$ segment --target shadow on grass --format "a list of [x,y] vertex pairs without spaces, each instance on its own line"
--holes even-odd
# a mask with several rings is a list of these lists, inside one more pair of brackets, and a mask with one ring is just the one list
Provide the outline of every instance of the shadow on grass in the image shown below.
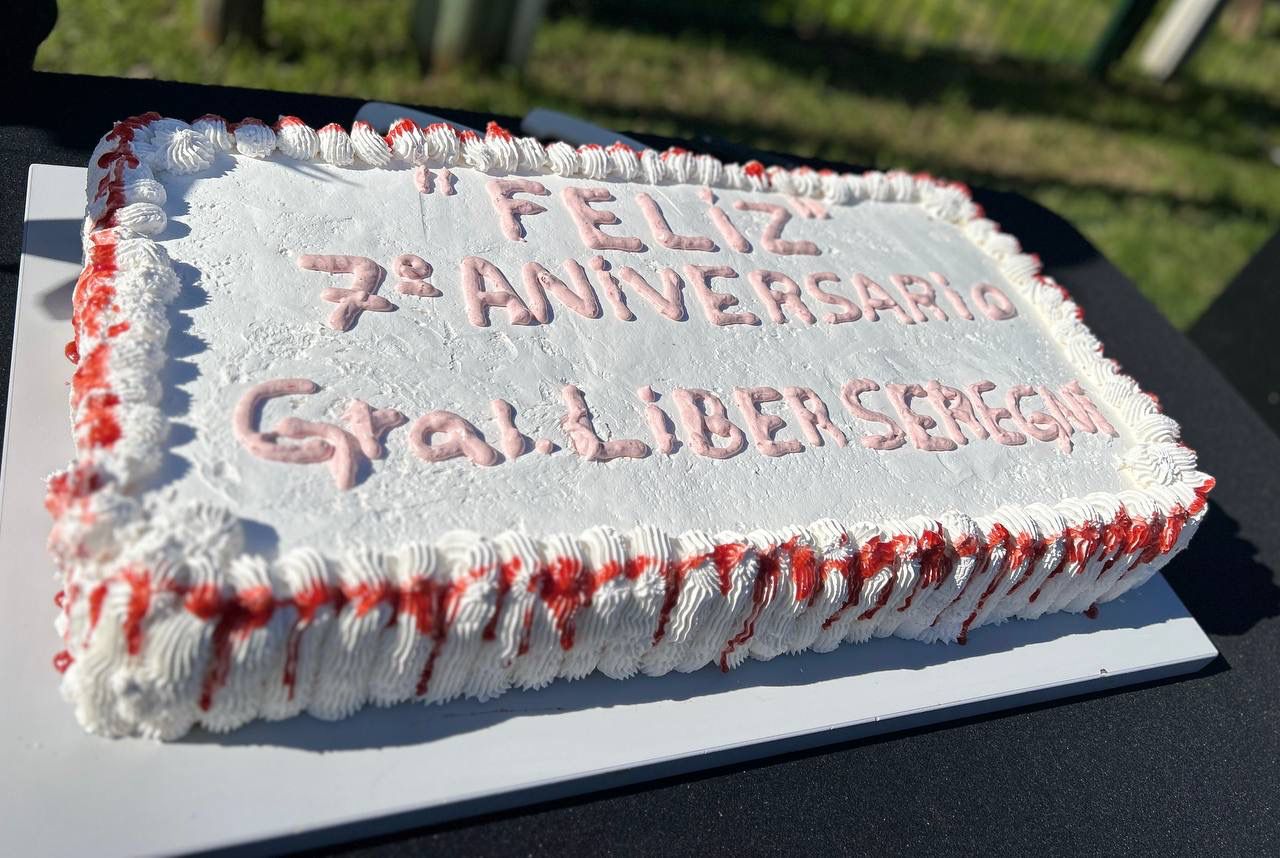
[[768,23],[762,0],[736,3],[732,15],[687,4],[660,2],[656,8],[609,0],[563,4],[572,14],[611,27],[667,35],[691,34],[707,40],[730,40],[734,53],[752,56],[806,75],[820,73],[826,86],[919,106],[958,98],[972,109],[1065,118],[1119,131],[1149,134],[1243,157],[1257,157],[1261,149],[1260,129],[1280,123],[1280,98],[1270,99],[1243,90],[1185,82],[1167,87],[1139,79],[1119,77],[1104,82],[1087,77],[1081,68],[1061,63],[1042,63],[1003,57],[987,59],[959,51],[933,47],[923,49],[847,34],[800,35],[793,29]]

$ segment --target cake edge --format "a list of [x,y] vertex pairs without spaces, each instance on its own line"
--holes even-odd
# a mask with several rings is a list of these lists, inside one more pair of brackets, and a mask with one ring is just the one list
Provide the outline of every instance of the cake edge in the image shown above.
[[[226,731],[257,717],[345,717],[368,702],[443,701],[462,694],[487,699],[513,686],[530,688],[600,670],[613,677],[694,669],[715,660],[726,670],[744,661],[892,634],[918,640],[960,640],[980,625],[1063,610],[1086,610],[1142,584],[1187,543],[1202,518],[1213,479],[1199,472],[1175,422],[1102,351],[1069,295],[974,203],[964,185],[906,173],[848,173],[730,164],[687,152],[539,143],[490,125],[485,136],[400,119],[384,138],[362,123],[313,130],[294,117],[233,124],[209,114],[190,124],[146,113],[117,124],[99,143],[90,160],[84,267],[75,289],[71,411],[78,458],[49,481],[50,548],[63,574],[57,625],[67,647],[55,657],[65,695],[89,732],[173,739],[195,724]],[[138,489],[160,465],[167,428],[157,376],[165,361],[166,311],[179,285],[163,247],[149,238],[165,228],[164,190],[153,174],[204,170],[220,150],[250,157],[318,158],[341,166],[398,167],[429,162],[653,183],[682,182],[819,197],[837,205],[864,200],[914,202],[960,230],[995,261],[1012,287],[1038,312],[1072,365],[1089,379],[1138,440],[1122,462],[1137,489],[999,510],[973,519],[959,512],[845,526],[831,520],[772,531],[667,534],[643,525],[624,535],[607,527],[535,540],[520,534],[449,533],[432,545],[357,550],[340,559],[297,548],[273,564],[244,553],[239,521],[230,511],[199,503],[176,511],[147,507]]]

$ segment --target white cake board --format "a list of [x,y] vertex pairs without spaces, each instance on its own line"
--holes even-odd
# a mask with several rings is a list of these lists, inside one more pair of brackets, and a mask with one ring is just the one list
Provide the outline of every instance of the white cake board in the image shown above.
[[60,696],[50,658],[61,647],[53,628],[54,569],[43,551],[49,520],[42,507],[42,479],[72,456],[65,386],[73,368],[61,354],[69,333],[71,287],[78,272],[85,170],[34,164],[30,172],[0,505],[0,854],[129,854],[200,850],[286,837],[275,848],[360,836],[797,749],[1195,671],[1217,655],[1213,646],[1160,575],[1126,598],[1104,605],[1097,620],[1060,615],[977,630],[966,647],[923,644],[895,639],[749,664],[727,675],[715,670],[618,682],[598,676],[533,692],[512,692],[492,702],[371,709],[338,724],[300,718],[272,724],[258,723],[220,738],[200,731],[173,745],[83,735]]

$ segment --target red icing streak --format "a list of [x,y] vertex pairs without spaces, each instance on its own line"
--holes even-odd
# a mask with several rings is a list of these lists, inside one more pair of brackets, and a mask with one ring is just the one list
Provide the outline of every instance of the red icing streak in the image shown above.
[[458,136],[460,143],[464,145],[470,143],[480,141],[480,137],[475,131],[468,129],[459,133]]
[[286,644],[286,656],[282,679],[283,683],[288,690],[288,699],[292,700],[295,694],[297,674],[297,665],[302,629],[313,621],[317,611],[333,598],[333,593],[322,584],[318,583],[305,589],[294,597],[293,602],[298,614]]
[[194,588],[189,592],[184,600],[184,609],[201,619],[207,621],[212,619],[218,615],[222,608],[221,596],[218,587],[212,584],[203,584]]
[[388,144],[392,144],[401,135],[417,131],[418,127],[412,120],[405,118],[397,121],[391,126],[385,138]]
[[939,531],[924,531],[917,543],[920,563],[920,574],[916,585],[898,609],[898,612],[904,612],[910,609],[916,594],[921,590],[939,586],[949,574],[951,563],[946,553],[946,543]]
[[[977,618],[988,598],[992,595],[999,585],[1003,577],[1001,571],[1016,568],[1009,563],[1013,550],[1010,546],[1011,535],[1007,529],[998,523],[992,527],[987,546],[988,556],[983,572],[990,569],[990,554],[997,545],[1003,544],[1006,548],[1005,562],[992,572],[991,580],[979,599],[973,610],[963,623],[956,642],[964,645],[967,641],[967,633],[972,624]],[[976,577],[976,573],[969,578]]]
[[420,697],[427,693],[436,662],[447,638],[449,630],[456,618],[459,602],[462,595],[471,584],[488,573],[492,567],[480,567],[469,571],[468,575],[454,580],[442,587],[434,582],[428,582],[436,597],[433,606],[431,627],[434,639],[431,650],[425,662],[415,689],[415,696]]
[[731,573],[733,568],[739,564],[747,550],[747,546],[739,543],[727,543],[716,545],[712,553],[713,562],[717,572],[719,585],[722,596],[728,597],[731,587]]
[[89,627],[88,632],[91,636],[100,619],[103,605],[107,592],[107,583],[98,583],[90,592],[89,597]]
[[353,603],[356,617],[362,617],[379,606],[390,594],[392,589],[388,583],[383,582],[372,584],[362,582],[354,586],[346,585],[341,588],[342,594],[348,602]]
[[889,580],[882,589],[874,605],[862,613],[856,618],[860,621],[866,621],[871,619],[887,604],[897,581]]
[[628,559],[625,564],[624,573],[628,580],[635,580],[654,562],[654,558],[642,555]]
[[592,595],[592,579],[581,562],[575,558],[561,557],[550,561],[542,578],[541,598],[551,613],[554,625],[560,637],[561,648],[566,651],[572,648],[575,635],[575,617],[580,609],[590,604]]
[[126,321],[122,321],[112,325],[107,328],[106,335],[109,338],[113,338],[126,331],[129,330],[129,323]]
[[101,485],[101,476],[89,463],[81,463],[50,478],[45,499],[45,507],[55,519],[60,518],[74,505],[82,512],[86,512],[89,498]]
[[291,115],[280,117],[274,127],[277,132],[285,127],[298,126],[304,126],[305,124],[299,117]]
[[122,574],[131,589],[124,621],[124,631],[129,655],[136,655],[140,653],[143,638],[142,623],[150,604],[151,592],[151,582],[149,573],[145,570],[126,569]]
[[864,543],[846,571],[847,593],[845,602],[833,615],[824,621],[822,628],[827,630],[850,608],[859,602],[864,583],[895,560],[899,552],[905,549],[911,540],[909,536],[900,535],[889,540],[883,540],[878,536],[873,536]]
[[676,605],[687,573],[708,560],[712,555],[704,554],[665,565],[662,570],[665,586],[664,597],[657,626],[654,634],[653,645],[657,646],[665,635],[666,628],[672,611]]
[[65,673],[74,662],[73,658],[67,650],[62,650],[55,655],[52,662],[54,669],[59,673]]
[[114,416],[114,407],[119,404],[119,399],[113,394],[105,394],[91,401],[85,415],[77,424],[77,428],[83,430],[84,443],[93,448],[111,448],[121,436],[121,430]]
[[1047,543],[1043,541],[1037,542],[1029,533],[1019,532],[1016,537],[1012,547],[1005,556],[1004,569],[1006,573],[1011,574],[1020,568],[1024,569],[1018,580],[1008,592],[1010,594],[1016,592],[1034,571],[1035,566]]
[[780,554],[790,543],[760,553],[757,574],[752,591],[752,602],[742,630],[727,642],[721,654],[720,661],[721,671],[729,671],[728,658],[736,648],[750,640],[755,631],[755,625],[764,609],[771,601],[777,589],[778,580],[780,576]]
[[72,406],[77,409],[89,394],[96,391],[104,391],[110,388],[106,377],[110,347],[105,343],[99,343],[80,363],[72,377]]
[[493,614],[483,630],[482,636],[483,640],[494,640],[496,636],[496,628],[504,606],[507,596],[516,577],[522,568],[522,560],[518,557],[512,557],[511,559],[502,563],[499,568],[499,574]]
[[[236,594],[236,598],[222,606],[222,611],[214,630],[212,644],[212,654],[203,683],[199,704],[201,710],[208,711],[212,706],[214,695],[226,684],[231,668],[231,654],[234,641],[243,639],[269,622],[275,607],[270,588],[263,586],[246,589]],[[205,600],[213,588],[206,585]],[[209,606],[207,602],[199,606],[207,611]],[[189,610],[192,603],[189,596],[187,603]]]
[[65,590],[59,590],[55,595],[53,600],[56,607],[61,610],[65,608],[66,594]]
[[818,572],[815,554],[809,546],[797,546],[794,539],[786,544],[790,546],[791,566],[792,575],[795,591],[795,598],[798,603],[812,604],[819,594],[821,583]]
[[954,546],[955,553],[961,557],[971,557],[977,554],[980,549],[980,543],[977,537],[972,534],[968,534],[959,541]]
[[397,590],[397,605],[392,618],[402,615],[413,620],[418,634],[426,635],[431,633],[431,611],[432,583],[429,579],[419,576],[413,578],[406,587]]
[[101,317],[106,311],[115,309],[113,303],[115,295],[113,278],[117,271],[114,237],[90,248],[85,266],[78,279],[73,295],[73,306],[72,323],[77,335],[77,343],[81,336],[97,337],[100,333]]
[[508,141],[513,139],[512,133],[494,121],[489,121],[486,127],[486,138],[493,138]]

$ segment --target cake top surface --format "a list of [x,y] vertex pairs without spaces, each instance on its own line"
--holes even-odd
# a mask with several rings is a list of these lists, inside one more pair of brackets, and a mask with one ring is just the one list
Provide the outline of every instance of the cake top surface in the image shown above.
[[[130,133],[137,166],[118,157],[120,139],[103,141],[90,176],[90,246],[115,246],[116,293],[161,294],[166,263],[177,278],[171,303],[114,309],[134,329],[113,343],[108,323],[78,324],[82,360],[102,343],[112,346],[105,385],[140,390],[154,412],[117,442],[94,446],[80,417],[80,446],[113,467],[156,519],[181,509],[220,510],[239,521],[246,550],[274,557],[305,546],[327,555],[438,539],[450,531],[520,532],[539,539],[601,527],[717,532],[784,531],[828,518],[850,524],[963,517],[1053,530],[1079,509],[1104,514],[1123,494],[1135,506],[1190,503],[1203,477],[1152,399],[1104,358],[1069,297],[954,184],[899,173],[852,175],[730,166],[688,153],[539,145],[492,128],[486,138],[398,123],[384,139],[365,127],[312,130],[296,120],[230,125],[209,116],[190,126],[169,119],[140,124]],[[115,178],[116,205],[95,191]]]

